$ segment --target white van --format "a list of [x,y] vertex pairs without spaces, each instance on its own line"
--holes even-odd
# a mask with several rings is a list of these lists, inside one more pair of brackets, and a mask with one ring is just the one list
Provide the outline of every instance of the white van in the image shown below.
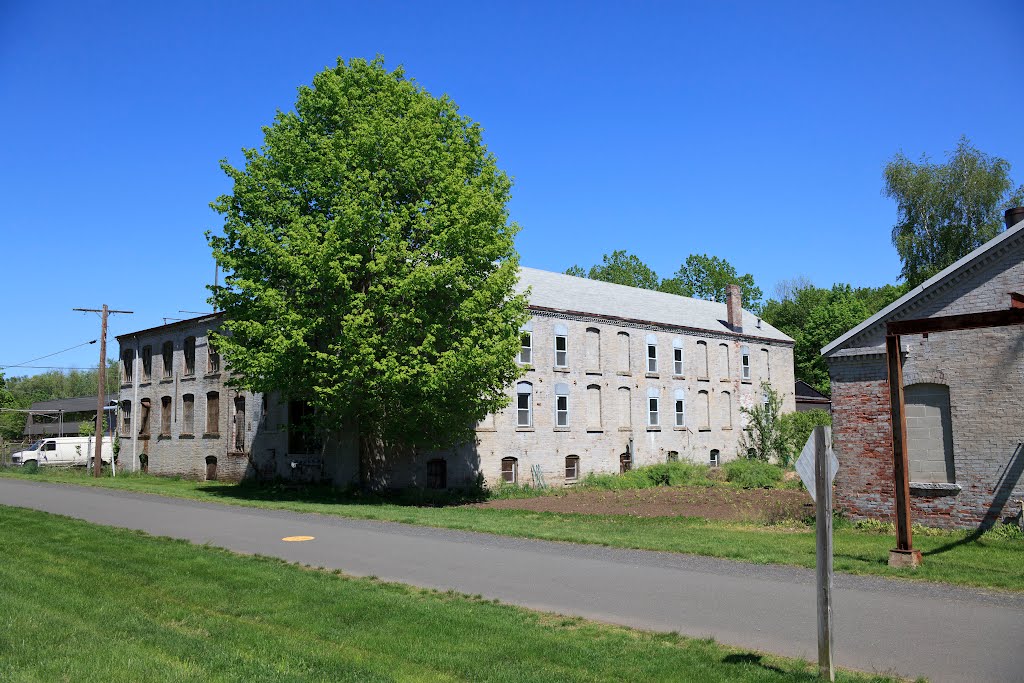
[[[34,462],[41,466],[84,466],[91,463],[94,457],[96,444],[94,436],[87,437],[58,437],[39,440],[30,445],[26,450],[16,452],[11,455],[11,464],[16,465],[24,465]],[[102,464],[108,464],[113,455],[113,437],[104,435],[102,443]]]

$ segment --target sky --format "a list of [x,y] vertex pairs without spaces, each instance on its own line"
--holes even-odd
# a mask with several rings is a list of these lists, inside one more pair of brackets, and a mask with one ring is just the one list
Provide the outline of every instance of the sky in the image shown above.
[[484,129],[484,141],[514,182],[511,217],[521,228],[517,243],[523,265],[556,271],[593,264],[617,248],[637,254],[662,276],[671,276],[691,252],[720,256],[749,273],[769,296],[778,281],[802,274],[821,287],[837,282],[874,286],[896,281],[901,266],[890,241],[896,206],[881,194],[883,165],[898,152],[940,160],[966,134],[979,149],[1012,162],[1016,183],[1024,182],[1024,140],[1021,135],[1024,4],[1015,1],[941,2],[390,3],[298,2],[56,3],[43,0],[0,0],[0,231],[4,289],[0,361],[7,376],[40,372],[45,367],[96,367],[98,347],[87,344],[36,362],[23,362],[97,338],[99,317],[70,309],[108,306],[135,312],[110,317],[111,336],[209,310],[206,287],[215,275],[204,232],[222,226],[208,203],[231,189],[218,161],[240,162],[242,148],[258,146],[276,111],[293,107],[297,88],[339,58],[382,56],[435,95],[447,94]]

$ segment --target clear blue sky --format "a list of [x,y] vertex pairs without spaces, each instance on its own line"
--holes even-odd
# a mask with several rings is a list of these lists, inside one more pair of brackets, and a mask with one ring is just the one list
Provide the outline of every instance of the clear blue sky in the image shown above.
[[[882,166],[896,151],[939,158],[965,133],[981,149],[1011,161],[1017,182],[1024,182],[1024,142],[1021,135],[1024,4],[1018,2],[598,3],[465,3],[130,3],[0,0],[0,183],[4,297],[0,365],[15,363],[97,337],[98,319],[69,309],[107,304],[137,313],[111,319],[114,334],[159,324],[183,310],[203,311],[214,266],[202,232],[220,225],[207,203],[229,188],[217,160],[239,160],[241,147],[258,145],[276,110],[292,107],[296,88],[338,58],[384,56],[435,94],[447,93],[485,129],[485,141],[515,182],[511,216],[523,227],[518,242],[524,265],[553,270],[595,263],[604,253],[627,248],[667,276],[693,251],[725,257],[770,292],[778,280],[803,273],[821,286],[838,281],[870,286],[895,281],[900,265],[889,240],[895,206],[880,195]],[[37,363],[41,365],[84,366],[95,364],[95,345]]]

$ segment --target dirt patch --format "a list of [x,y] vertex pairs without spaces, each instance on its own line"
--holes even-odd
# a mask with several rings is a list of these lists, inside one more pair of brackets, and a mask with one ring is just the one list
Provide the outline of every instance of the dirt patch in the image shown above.
[[521,499],[496,500],[479,504],[474,507],[501,509],[513,509],[545,512],[608,515],[627,515],[639,517],[669,517],[676,516],[697,517],[718,520],[773,523],[788,520],[799,520],[813,513],[814,505],[808,494],[801,490],[736,489],[722,486],[718,487],[659,487],[646,489],[615,491],[567,491],[563,494]]

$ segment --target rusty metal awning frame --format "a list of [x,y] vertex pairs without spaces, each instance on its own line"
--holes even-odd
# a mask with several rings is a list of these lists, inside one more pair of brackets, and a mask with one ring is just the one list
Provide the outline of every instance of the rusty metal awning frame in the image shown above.
[[918,566],[921,562],[921,554],[912,547],[909,483],[909,462],[906,448],[907,434],[903,380],[903,363],[900,341],[901,335],[912,335],[997,327],[1024,325],[1024,294],[1010,292],[1010,308],[1002,310],[890,322],[886,324],[886,349],[891,411],[897,546],[890,554],[889,564],[895,566]]

